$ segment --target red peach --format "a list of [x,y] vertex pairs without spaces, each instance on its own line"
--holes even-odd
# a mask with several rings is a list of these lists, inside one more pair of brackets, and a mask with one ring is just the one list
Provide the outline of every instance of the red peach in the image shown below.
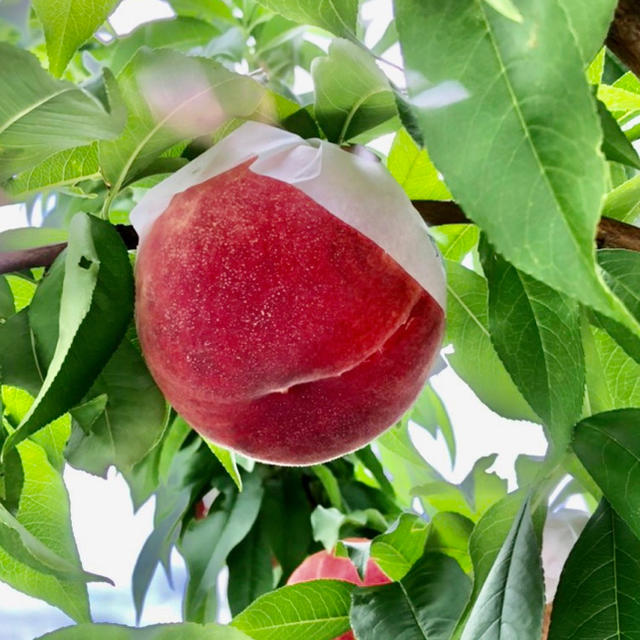
[[365,445],[397,420],[409,408],[425,382],[441,340],[445,318],[441,306],[383,249],[292,185],[251,171],[247,162],[178,193],[154,223],[138,250],[136,316],[141,346],[152,374],[172,406],[205,438],[259,460],[286,465],[307,465],[334,458]]
[[[295,584],[320,579],[331,579],[342,580],[360,586],[373,586],[386,584],[392,582],[371,558],[368,560],[363,581],[360,577],[352,561],[346,557],[338,557],[327,551],[320,551],[306,558],[299,567],[295,569],[289,578],[286,584]],[[334,640],[354,640],[353,632],[349,631]],[[353,538],[346,541],[363,542],[367,540],[360,538]]]

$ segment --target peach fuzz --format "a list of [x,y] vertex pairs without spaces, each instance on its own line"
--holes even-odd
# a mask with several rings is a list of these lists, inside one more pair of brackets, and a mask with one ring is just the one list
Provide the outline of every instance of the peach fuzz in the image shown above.
[[307,465],[335,458],[365,445],[392,424],[409,408],[424,384],[440,344],[445,318],[440,304],[381,247],[291,184],[253,172],[251,159],[175,194],[162,214],[150,226],[140,246],[136,268],[136,320],[143,353],[156,382],[175,409],[204,437],[261,461],[289,465]]

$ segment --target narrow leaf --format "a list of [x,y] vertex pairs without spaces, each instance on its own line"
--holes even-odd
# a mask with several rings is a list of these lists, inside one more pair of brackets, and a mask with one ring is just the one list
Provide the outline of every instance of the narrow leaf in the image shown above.
[[[640,318],[640,253],[621,249],[609,249],[598,251],[598,261],[604,272],[604,277],[609,286],[624,303],[629,310],[636,318]],[[640,363],[640,336],[631,332],[625,327],[607,318],[600,316],[599,322],[630,356]]]
[[621,163],[635,168],[640,170],[640,159],[636,151],[621,129],[616,120],[606,107],[600,100],[596,100],[601,125],[603,132],[603,137],[602,150],[606,158],[611,161]]
[[50,244],[62,243],[67,241],[68,235],[67,230],[42,227],[26,227],[7,230],[0,233],[0,252],[18,251]]
[[462,635],[462,640],[498,640],[510,637],[540,639],[542,628],[542,614],[544,602],[544,586],[539,544],[534,528],[528,502],[525,502],[514,522],[512,527],[480,591],[469,616]]
[[640,537],[640,498],[634,488],[640,480],[640,433],[638,429],[640,422],[640,409],[621,409],[598,414],[585,419],[576,425],[573,447],[581,462],[602,490],[605,497],[636,535]]
[[98,2],[88,2],[84,0],[63,0],[52,3],[47,0],[33,0],[33,6],[40,21],[43,25],[49,61],[49,70],[55,76],[59,77],[62,73],[75,52],[105,21],[120,0],[102,0]]
[[260,596],[274,588],[274,578],[272,564],[272,555],[266,531],[262,524],[259,516],[247,535],[230,553],[227,559],[227,565],[229,569],[228,597],[229,605],[232,615],[238,614]]
[[85,640],[89,637],[93,640],[250,640],[248,636],[230,627],[216,624],[199,625],[192,623],[184,623],[180,624],[172,624],[156,625],[139,628],[134,628],[113,624],[84,624],[71,627],[67,627],[40,637],[36,640]]
[[288,640],[332,640],[349,629],[350,597],[355,585],[342,581],[330,580],[317,580],[283,587],[260,597],[241,613],[232,620],[232,626],[242,631],[255,640],[278,640],[285,633]]
[[487,298],[488,289],[486,279],[454,262],[445,260],[447,271],[447,333],[445,343],[450,342],[454,348],[454,352],[447,355],[447,359],[456,372],[472,389],[483,403],[494,411],[507,418],[539,421],[518,390],[495,351],[490,337]]
[[[51,575],[51,571],[44,573],[12,556],[15,546],[0,549],[0,579],[14,588],[59,608],[78,622],[90,621],[88,597],[85,580],[98,578],[83,574],[71,527],[69,500],[61,474],[48,460],[45,450],[35,442],[25,441],[17,447],[24,474],[24,479],[16,519],[33,537],[31,538],[20,529],[22,544],[27,544],[30,553],[38,553],[38,558],[54,569],[58,575]],[[41,546],[34,542],[33,538],[46,545],[50,553],[44,552]],[[63,563],[53,558],[53,554],[62,559]],[[67,575],[62,576],[60,570]]]
[[59,319],[60,333],[53,358],[38,396],[17,430],[8,437],[3,448],[5,452],[80,401],[121,340],[131,318],[133,301],[133,278],[125,246],[112,225],[85,214],[77,214],[72,221],[65,263],[65,272]]
[[184,531],[180,543],[180,549],[189,570],[190,579],[186,590],[184,602],[184,616],[188,621],[207,622],[215,620],[215,587],[218,574],[223,567],[229,553],[248,533],[256,519],[262,502],[263,488],[256,473],[246,477],[243,490],[240,494],[235,490],[225,492],[223,507],[218,510],[211,510],[205,519],[191,522]]
[[203,439],[208,447],[220,462],[236,485],[239,491],[242,491],[242,478],[237,466],[235,452],[217,445],[203,438]]
[[443,511],[435,515],[429,524],[426,548],[431,552],[438,552],[450,556],[456,560],[466,574],[471,574],[472,566],[469,550],[470,537],[474,528],[474,522],[458,513]]
[[549,640],[599,640],[603,638],[636,638],[640,636],[639,609],[637,594],[640,587],[640,541],[629,528],[616,514],[606,501],[602,500],[597,510],[590,519],[567,559],[554,600]]
[[339,36],[355,38],[358,12],[358,0],[308,0],[257,0],[264,6],[272,11],[298,23],[318,26]]
[[0,107],[0,182],[14,175],[37,165],[46,157],[63,150],[92,143],[96,139],[116,138],[124,123],[119,114],[106,112],[103,107],[93,96],[68,82],[54,79],[40,65],[33,54],[0,42],[0,84],[3,88],[3,99]]
[[[84,180],[101,179],[98,162],[97,149],[97,144],[93,144],[74,148],[58,152],[29,170],[19,174],[9,181],[6,187],[7,192],[14,197],[20,197],[37,191],[55,189],[73,185]],[[51,232],[55,229],[47,229]]]
[[426,150],[418,147],[404,127],[396,135],[389,153],[387,164],[389,171],[402,187],[409,198],[418,200],[419,199],[446,200],[451,199],[451,195],[439,176],[436,168],[431,161]]
[[397,582],[382,586],[357,589],[352,596],[351,623],[357,638],[361,640],[376,640],[380,638],[401,638],[405,640],[448,640],[467,602],[471,589],[471,582],[454,559],[445,555],[427,551],[418,561],[407,575]]
[[370,555],[376,562],[383,572],[393,580],[398,580],[405,576],[423,552],[429,528],[425,520],[414,514],[404,513],[390,528],[387,532],[374,538],[371,544]]
[[359,46],[346,40],[336,39],[330,45],[328,55],[314,59],[311,69],[315,90],[315,112],[317,120],[329,141],[341,144],[388,121],[397,114],[394,98],[387,78],[377,66],[371,55]]
[[580,330],[581,315],[579,304],[518,270],[495,253],[486,241],[481,241],[480,252],[489,290],[489,323],[492,343],[515,383],[529,404],[544,421],[556,446],[564,450],[570,441],[570,430],[581,415],[585,380],[585,369]]
[[606,37],[617,5],[617,0],[593,0],[589,1],[579,0],[560,0],[559,4],[564,9],[571,27],[571,32],[581,53],[583,63],[585,67],[591,62],[601,48]]

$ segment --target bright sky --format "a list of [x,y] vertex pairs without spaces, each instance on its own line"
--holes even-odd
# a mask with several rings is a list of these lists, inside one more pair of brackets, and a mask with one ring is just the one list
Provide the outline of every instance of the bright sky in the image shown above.
[[[126,484],[113,470],[106,481],[68,467],[65,475],[71,500],[73,524],[80,553],[86,570],[109,576],[117,583],[115,588],[105,585],[89,585],[95,620],[134,624],[130,584],[131,574],[138,554],[152,527],[153,501],[145,504],[137,515],[133,515]],[[514,482],[513,462],[519,453],[543,455],[547,446],[540,426],[506,420],[493,413],[477,400],[474,394],[449,368],[432,378],[434,387],[443,399],[452,420],[458,445],[458,455],[455,466],[451,469],[445,444],[441,436],[435,440],[421,430],[415,429],[416,442],[425,458],[451,481],[459,482],[468,472],[478,457],[497,452],[496,472]],[[0,640],[30,640],[35,636],[71,623],[68,617],[48,605],[24,595],[0,583]],[[180,621],[180,602],[183,577],[182,564],[176,553],[176,592],[169,591],[165,578],[158,571],[148,598],[142,624]],[[143,22],[173,15],[170,7],[162,0],[124,0],[109,20],[117,32],[126,33]],[[363,6],[364,18],[373,21],[367,39],[371,45],[382,34],[391,17],[391,0],[371,0]],[[0,207],[0,230],[27,225],[25,213],[20,205]],[[385,53],[385,59],[398,64],[401,56],[397,48]],[[401,83],[394,68],[384,64],[384,69],[396,82]],[[301,90],[308,90],[310,79],[300,74]]]

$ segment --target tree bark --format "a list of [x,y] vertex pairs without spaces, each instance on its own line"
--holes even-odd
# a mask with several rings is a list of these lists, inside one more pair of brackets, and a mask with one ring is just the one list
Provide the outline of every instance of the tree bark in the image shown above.
[[640,0],[619,0],[611,26],[607,37],[606,44],[610,50],[638,76],[640,76]]

